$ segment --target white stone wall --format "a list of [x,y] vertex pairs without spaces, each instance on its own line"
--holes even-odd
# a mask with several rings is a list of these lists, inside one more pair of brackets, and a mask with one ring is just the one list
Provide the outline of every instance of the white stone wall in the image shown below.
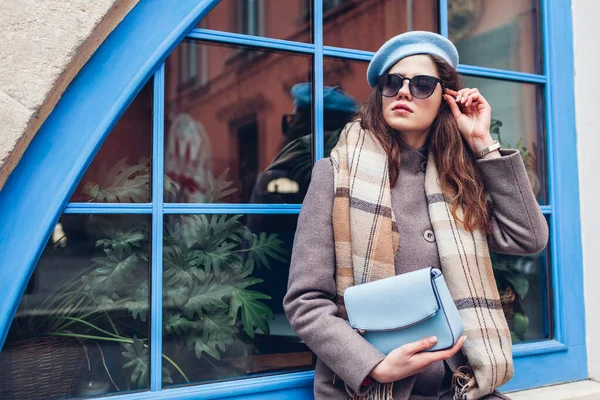
[[577,138],[582,237],[584,274],[588,363],[589,375],[591,379],[600,380],[600,290],[597,285],[600,280],[600,179],[597,162],[600,154],[600,125],[598,105],[600,90],[598,83],[600,58],[600,47],[597,42],[600,37],[600,0],[572,0],[573,16],[576,124]]
[[107,36],[139,0],[0,0],[0,189],[25,149],[68,85],[80,69]]

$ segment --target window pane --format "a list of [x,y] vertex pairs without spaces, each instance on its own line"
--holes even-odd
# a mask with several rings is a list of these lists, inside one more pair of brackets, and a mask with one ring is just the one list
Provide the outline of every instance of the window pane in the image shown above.
[[514,343],[519,343],[552,338],[553,329],[551,284],[551,251],[549,243],[547,248],[538,254],[530,256],[511,256],[492,252],[491,254],[494,271],[503,309],[509,326]]
[[504,148],[519,149],[527,170],[532,188],[540,204],[547,204],[547,170],[546,155],[543,92],[543,87],[538,85],[513,82],[468,76],[462,76],[464,87],[477,88],[492,106],[492,136],[498,139]]
[[151,155],[153,79],[150,79],[121,117],[102,145],[69,201],[76,202],[142,203],[150,202],[150,187]]
[[312,43],[312,0],[288,0],[284,1],[274,0],[221,0],[207,15],[197,27],[215,30],[295,41]]
[[371,51],[375,51],[386,41],[394,36],[407,31],[421,30],[438,32],[438,0],[392,0],[370,1],[346,0],[325,0],[323,13],[324,45]]
[[461,64],[469,64],[479,66],[533,73],[542,73],[541,26],[540,22],[541,12],[539,0],[508,0],[504,1],[488,0],[448,0],[448,21],[449,37],[456,46],[459,52]]
[[[492,136],[500,139],[503,148],[519,148],[529,175],[531,186],[540,204],[547,204],[547,170],[545,140],[545,132],[543,116],[543,87],[533,84],[524,84],[494,79],[480,78],[468,76],[460,76],[465,87],[477,87],[492,106],[492,118],[495,122],[492,127]],[[364,102],[371,90],[366,81],[366,72],[368,63],[337,58],[326,58],[324,60],[324,82],[326,87],[334,87],[355,99],[358,104]],[[325,141],[325,157],[336,143],[334,136],[330,141],[326,134]],[[325,112],[325,123],[335,120]]]
[[339,133],[349,119],[351,114],[340,113],[336,110],[342,105],[349,113],[354,106],[356,111],[360,105],[366,100],[371,89],[368,85],[366,78],[367,62],[354,61],[340,58],[324,57],[323,67],[324,73],[324,157],[328,157],[331,151],[336,144],[339,137]]
[[205,73],[208,77],[204,85],[180,86],[176,77],[179,46],[167,61],[166,74],[165,171],[168,176],[165,198],[166,202],[213,203],[217,202],[240,203],[301,203],[307,188],[313,161],[312,128],[312,56],[280,52],[252,50],[244,47],[215,45],[198,42],[197,51],[205,53],[208,59],[204,72],[199,69],[198,74]]
[[220,380],[281,371],[293,371],[313,368],[313,355],[296,336],[286,318],[282,304],[287,286],[290,258],[297,215],[172,215],[165,218],[163,312],[163,350],[183,371],[172,375],[174,384]]
[[150,217],[139,215],[63,215],[56,226],[25,291],[0,356],[0,391],[2,399],[25,400],[80,397],[148,388],[149,304],[149,247]]

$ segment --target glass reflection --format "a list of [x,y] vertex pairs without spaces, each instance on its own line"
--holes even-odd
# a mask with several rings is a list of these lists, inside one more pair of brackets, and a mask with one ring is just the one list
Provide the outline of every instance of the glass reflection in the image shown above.
[[288,0],[284,1],[272,0],[221,0],[207,15],[197,27],[215,30],[287,40],[312,43],[312,0]]
[[551,257],[550,243],[547,248],[538,254],[527,256],[518,256],[508,255],[491,252],[492,264],[503,310],[507,320],[513,343],[520,343],[547,339],[551,339],[553,330],[551,284]]
[[[478,88],[492,106],[492,136],[501,142],[502,147],[519,149],[527,170],[532,189],[540,204],[547,204],[547,173],[544,123],[543,118],[543,89],[537,85],[468,76],[461,76],[464,87]],[[366,81],[366,74],[368,63],[327,57],[324,60],[324,79],[325,85],[336,86],[350,95],[360,104],[366,100],[370,89]],[[326,142],[325,147],[326,157],[335,143]]]
[[[297,215],[284,216],[280,215],[174,215],[165,217],[163,311],[163,349],[180,368],[180,373],[173,375],[173,384],[225,379],[285,370],[289,371],[311,368],[313,364],[312,355],[294,333],[285,316],[282,303],[286,291],[289,269],[289,262]],[[256,217],[268,221],[258,228]]]
[[[198,54],[205,55],[197,60],[197,76],[206,78],[183,82],[178,77],[181,51],[187,55],[187,48],[192,42],[186,41],[167,59],[166,76],[165,169],[171,188],[166,188],[165,201],[172,202],[207,203],[222,202],[236,203],[267,202],[301,203],[304,194],[285,187],[281,195],[270,198],[258,198],[253,194],[260,173],[273,169],[273,164],[280,164],[289,154],[284,148],[297,138],[304,137],[301,143],[293,149],[294,155],[302,160],[303,173],[311,174],[312,160],[312,61],[310,56],[278,52],[253,50],[241,47],[195,43]],[[259,190],[282,188],[291,184],[276,182]],[[295,92],[303,87],[301,101]]]
[[531,73],[543,73],[540,26],[541,12],[539,0],[508,0],[504,1],[484,0],[448,0],[448,21],[449,37],[458,49],[461,63],[492,68],[505,69]]
[[[3,399],[25,400],[82,397],[148,388],[149,315],[149,216],[125,215],[62,215],[32,275],[19,306],[0,356],[0,393]],[[165,373],[164,380],[170,380],[169,374]]]
[[492,106],[492,136],[499,140],[503,148],[519,149],[524,162],[533,191],[540,204],[547,204],[547,176],[545,134],[543,115],[544,109],[542,87],[534,84],[518,83],[500,80],[466,76],[462,76],[464,87],[477,88]]
[[70,201],[75,202],[141,203],[149,202],[151,194],[151,152],[153,80],[151,78],[124,113],[108,136],[81,180]]
[[370,1],[344,0],[324,0],[323,5],[323,38],[325,46],[331,46],[371,51],[375,51],[386,41],[392,37],[401,33],[416,30],[438,32],[438,0],[392,0]]
[[[337,88],[353,99],[359,105],[366,101],[371,89],[367,82],[366,76],[368,62],[349,60],[340,58],[324,57],[323,67],[324,81],[324,85]],[[326,125],[329,118],[325,113],[325,117]]]
[[[298,84],[293,87],[291,92],[294,99],[295,108],[293,113],[284,115],[282,122],[282,129],[285,137],[280,150],[266,170],[260,173],[252,190],[251,203],[301,203],[308,189],[311,177],[313,138],[310,134],[312,122],[310,118],[312,103],[312,87],[308,84]],[[358,109],[356,101],[338,87],[324,86],[323,93],[325,155],[326,157],[338,140],[340,131]]]

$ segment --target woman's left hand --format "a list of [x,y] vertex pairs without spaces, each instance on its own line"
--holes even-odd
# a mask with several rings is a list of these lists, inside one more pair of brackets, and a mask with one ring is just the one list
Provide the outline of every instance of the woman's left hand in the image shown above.
[[460,132],[468,143],[473,151],[477,151],[486,146],[481,145],[485,143],[489,143],[492,139],[490,134],[491,114],[491,106],[476,88],[466,88],[458,91],[459,92],[447,88],[443,96],[449,106],[458,126]]

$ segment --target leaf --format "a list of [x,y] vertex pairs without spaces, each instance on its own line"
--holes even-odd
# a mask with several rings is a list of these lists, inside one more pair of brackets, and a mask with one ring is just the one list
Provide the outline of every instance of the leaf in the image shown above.
[[193,281],[192,273],[188,269],[188,262],[185,260],[180,248],[176,246],[164,247],[164,281],[169,285],[185,285],[191,288]]
[[204,190],[198,191],[190,195],[189,202],[212,203],[218,202],[237,191],[237,188],[231,188],[234,182],[226,179],[229,172],[229,167],[216,178],[211,172],[206,174],[204,184]]
[[284,242],[277,238],[277,234],[271,234],[267,236],[266,232],[261,232],[260,235],[253,235],[249,252],[248,260],[252,269],[264,266],[270,270],[270,265],[269,258],[283,262],[287,262],[283,256],[288,254],[286,253],[282,246]]
[[247,230],[238,220],[243,216],[239,215],[232,216],[226,215],[193,215],[186,217],[182,225],[182,238],[186,248],[190,248],[199,249],[205,251],[210,251],[215,249],[222,245],[226,240],[234,238],[239,242],[239,237],[245,234]]
[[494,119],[492,117],[490,127],[490,133],[499,135],[500,127],[502,126],[502,122],[500,120]]
[[172,314],[168,314],[163,322],[163,329],[166,334],[176,334],[181,335],[186,333],[190,331],[194,331],[198,330],[198,325],[196,321],[191,321],[183,316],[179,313]]
[[196,245],[203,249],[208,247],[211,240],[210,236],[208,216],[204,215],[193,215],[185,217],[181,225],[181,240],[186,249],[192,248]]
[[134,368],[131,374],[131,382],[136,384],[138,388],[146,387],[148,384],[149,364],[148,349],[144,347],[144,341],[137,339],[137,336],[133,336],[133,344],[125,343],[122,344],[126,351],[121,353],[128,361],[122,366],[125,368],[133,367]]
[[177,246],[181,248],[187,248],[183,242],[183,229],[182,224],[180,220],[181,216],[171,216],[165,221],[164,228],[164,246],[166,247]]
[[115,308],[115,300],[118,300],[119,297],[114,292],[111,296],[103,295],[94,296],[93,299],[96,305],[98,306],[97,310],[101,312],[106,311],[113,311]]
[[271,297],[262,293],[239,288],[235,288],[233,292],[230,301],[229,316],[236,320],[239,310],[241,309],[242,322],[246,332],[250,338],[254,338],[254,328],[255,326],[262,330],[265,334],[269,334],[269,328],[268,319],[273,319],[273,313],[266,305],[256,300],[265,299],[270,299]]
[[207,276],[203,269],[196,267],[191,267],[190,269],[190,273],[197,277],[200,282],[206,281],[205,280]]
[[206,274],[208,274],[212,271],[217,274],[219,274],[223,265],[227,265],[231,258],[236,257],[232,250],[238,246],[234,243],[223,243],[220,247],[210,250],[190,250],[185,255],[185,261],[195,267],[202,266]]
[[190,289],[189,287],[180,285],[176,285],[172,286],[165,283],[163,285],[163,307],[168,308],[181,308],[187,301],[189,297]]
[[119,251],[131,254],[134,248],[142,247],[140,241],[147,240],[146,235],[133,229],[125,231],[114,229],[109,229],[104,232],[109,238],[97,240],[95,246],[101,246],[112,249],[114,251]]
[[141,164],[130,166],[126,163],[126,158],[122,158],[114,164],[112,168],[107,171],[106,161],[102,163],[95,175],[99,178],[98,182],[88,181],[83,186],[83,192],[93,200],[104,202],[132,202],[141,203],[149,201],[149,191],[150,171],[149,166]]
[[173,382],[170,371],[166,367],[162,367],[162,382],[163,384],[167,383],[172,384]]
[[524,299],[528,292],[529,288],[529,282],[523,274],[519,273],[509,273],[504,276],[507,281],[512,285],[515,291],[521,299]]
[[208,222],[209,224],[209,231],[211,235],[212,248],[221,246],[223,242],[232,236],[234,236],[244,230],[243,226],[238,220],[243,216],[239,215],[230,216],[224,214],[222,215],[211,215]]
[[517,343],[521,343],[522,341],[515,333],[511,331],[511,339],[513,344]]
[[237,282],[235,285],[236,288],[239,288],[244,289],[252,285],[263,282],[263,279],[252,277],[245,277],[241,282]]
[[202,358],[202,353],[206,353],[218,360],[220,360],[220,356],[215,343],[210,344],[205,342],[201,335],[193,334],[188,337],[187,343],[189,348],[193,349],[197,358],[200,359]]
[[218,350],[225,351],[227,347],[233,342],[233,335],[235,332],[235,328],[228,317],[224,315],[213,315],[203,317],[203,324],[202,335],[194,334],[190,335],[188,339],[188,346],[194,349],[196,357],[201,359],[203,352],[218,360],[221,358]]
[[222,299],[222,298],[231,294],[231,288],[229,287],[207,282],[208,283],[195,285],[187,301],[183,306],[183,311],[188,318],[193,319],[196,314],[201,318],[205,313],[215,311],[219,309],[227,309],[227,304]]
[[97,293],[111,293],[115,291],[116,286],[128,280],[137,265],[138,258],[135,254],[129,256],[123,259],[124,256],[121,251],[114,251],[108,248],[105,248],[106,257],[98,257],[91,259],[95,264],[101,266],[92,272],[90,285],[92,294]]
[[214,346],[222,351],[225,351],[227,346],[232,343],[235,330],[231,320],[228,316],[223,314],[224,315],[208,315],[203,318],[203,340],[210,346],[214,345]]
[[514,314],[513,319],[513,330],[515,334],[519,336],[525,333],[529,325],[529,319],[525,314],[518,312]]
[[[495,258],[492,255],[492,266],[495,271],[510,271],[508,262]],[[489,253],[492,254],[494,253]]]
[[180,191],[180,187],[178,183],[167,175],[168,174],[164,174],[164,192],[170,194],[174,197],[178,195],[176,194]]
[[125,303],[125,307],[131,312],[134,319],[140,318],[142,321],[146,321],[148,313],[149,308],[148,299],[148,282],[146,281],[139,285],[139,287],[136,291],[135,296],[135,301],[129,301]]
[[231,188],[234,182],[235,181],[228,181],[226,178],[229,172],[229,168],[226,168],[220,175],[213,179],[212,176],[209,180],[209,185],[211,189],[210,196],[210,202],[215,202],[219,201],[228,196],[236,192],[238,190],[235,188]]

